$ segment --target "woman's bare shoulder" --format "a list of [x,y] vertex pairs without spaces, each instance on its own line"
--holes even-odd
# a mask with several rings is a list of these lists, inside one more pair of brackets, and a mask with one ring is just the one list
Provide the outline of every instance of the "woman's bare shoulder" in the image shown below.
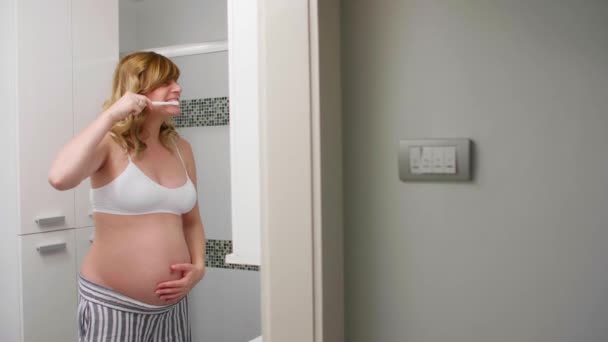
[[180,153],[189,155],[189,158],[192,158],[192,154],[193,154],[191,145],[184,137],[180,136],[176,138],[177,144],[177,145],[179,149]]
[[111,135],[111,133],[106,133],[106,134],[99,144],[97,148],[99,152],[103,159],[99,167],[93,175],[94,176],[104,176],[110,169],[110,173],[114,173],[111,171],[116,168],[117,164],[121,164],[122,159],[127,159],[126,153],[124,149]]
[[91,186],[94,188],[98,188],[107,184],[115,178],[125,169],[128,162],[128,157],[124,148],[112,137],[110,133],[107,133],[97,147],[104,150],[104,160],[100,167],[91,176]]
[[112,133],[108,131],[100,143],[100,148],[104,150],[105,154],[106,160],[113,158],[118,154],[122,154],[126,153],[123,147],[112,137]]
[[183,137],[179,137],[177,140],[177,146],[186,166],[188,173],[193,181],[196,182],[196,163],[194,159],[194,154],[192,150],[191,144]]

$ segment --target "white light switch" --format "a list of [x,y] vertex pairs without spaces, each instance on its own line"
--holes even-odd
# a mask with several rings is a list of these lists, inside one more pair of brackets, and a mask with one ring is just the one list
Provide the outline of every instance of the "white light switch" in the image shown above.
[[412,182],[421,181],[425,182],[462,181],[472,181],[472,176],[471,169],[472,165],[471,158],[473,150],[472,147],[473,142],[467,138],[446,138],[442,139],[412,139],[399,141],[399,178],[405,182]]
[[432,173],[435,174],[439,174],[444,173],[444,156],[443,147],[429,147],[432,151],[433,158]]
[[410,170],[411,174],[456,174],[456,146],[413,146],[409,148]]
[[447,146],[442,148],[443,150],[443,158],[444,163],[443,168],[443,173],[448,174],[456,174],[456,147],[454,146]]
[[417,146],[413,146],[415,147],[410,147],[409,151],[410,171],[413,174],[422,174],[422,168],[421,147]]
[[429,146],[423,146],[422,148],[421,161],[422,159],[421,168],[421,173],[424,174],[431,174],[433,171],[433,148]]

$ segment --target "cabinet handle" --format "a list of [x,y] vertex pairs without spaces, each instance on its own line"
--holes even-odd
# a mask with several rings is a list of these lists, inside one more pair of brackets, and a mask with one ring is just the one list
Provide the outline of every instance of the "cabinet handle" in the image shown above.
[[61,215],[63,216],[56,216],[48,217],[36,218],[34,222],[40,226],[46,226],[59,224],[65,222],[65,216]]
[[51,243],[42,245],[38,245],[36,248],[37,251],[42,254],[45,253],[62,250],[66,248],[67,244],[66,242],[58,242],[54,243]]
[[94,234],[92,234],[89,239],[90,243],[93,243],[94,241]]

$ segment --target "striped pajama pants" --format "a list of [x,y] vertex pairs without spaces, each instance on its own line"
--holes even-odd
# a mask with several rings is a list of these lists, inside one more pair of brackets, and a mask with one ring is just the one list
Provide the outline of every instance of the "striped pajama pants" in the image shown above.
[[138,301],[91,282],[79,275],[79,299],[78,308],[79,342],[191,342],[190,326],[188,319],[188,306],[186,297],[177,303],[165,306],[155,306]]

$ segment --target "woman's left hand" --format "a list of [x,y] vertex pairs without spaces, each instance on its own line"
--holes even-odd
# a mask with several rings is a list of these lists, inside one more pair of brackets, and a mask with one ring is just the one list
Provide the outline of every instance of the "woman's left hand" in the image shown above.
[[159,283],[155,292],[160,298],[169,304],[179,301],[188,294],[203,277],[205,273],[205,265],[201,266],[188,263],[181,264],[177,264],[171,265],[172,272],[177,271],[181,272],[182,276],[181,279]]

